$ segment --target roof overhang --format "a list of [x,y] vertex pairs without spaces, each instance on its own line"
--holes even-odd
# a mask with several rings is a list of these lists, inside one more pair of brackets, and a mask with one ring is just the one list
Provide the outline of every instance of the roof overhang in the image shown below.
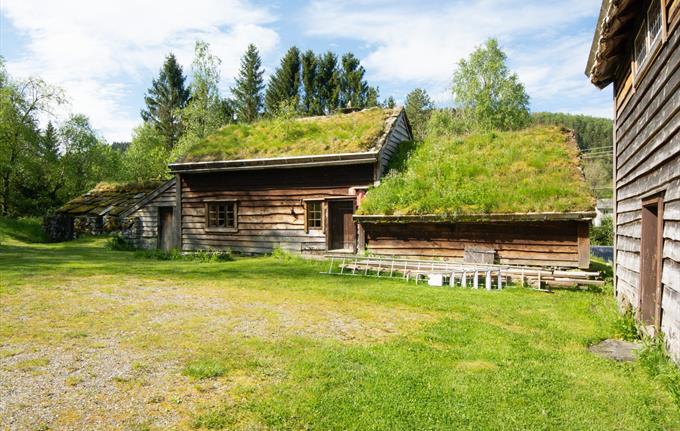
[[604,88],[614,80],[619,63],[626,55],[626,49],[630,32],[629,25],[639,14],[640,4],[635,0],[603,0],[585,71],[592,83],[599,88]]
[[366,164],[377,162],[379,153],[378,151],[372,151],[370,152],[321,155],[267,158],[197,162],[186,162],[170,164],[169,167],[173,173],[202,173],[269,169],[281,169],[343,165]]
[[546,212],[524,213],[484,213],[474,214],[426,215],[354,215],[354,220],[360,223],[450,223],[454,222],[461,223],[492,222],[536,222],[559,221],[591,221],[597,214],[593,211],[583,211],[581,212]]

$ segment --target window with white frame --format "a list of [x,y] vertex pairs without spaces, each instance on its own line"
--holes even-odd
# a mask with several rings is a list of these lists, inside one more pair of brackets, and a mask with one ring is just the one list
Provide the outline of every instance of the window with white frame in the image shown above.
[[639,71],[661,35],[662,25],[662,20],[660,0],[653,0],[648,8],[645,19],[641,23],[640,28],[634,42],[634,58],[636,65],[636,70]]

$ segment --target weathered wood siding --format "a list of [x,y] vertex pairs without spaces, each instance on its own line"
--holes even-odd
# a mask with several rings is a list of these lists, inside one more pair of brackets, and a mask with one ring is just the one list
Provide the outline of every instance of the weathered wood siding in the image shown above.
[[[639,307],[641,215],[643,197],[658,192],[663,193],[664,202],[663,215],[663,247],[662,280],[663,287],[661,328],[665,333],[670,349],[676,360],[680,361],[680,96],[680,32],[675,28],[654,58],[642,78],[637,80],[632,96],[616,112],[615,126],[616,242],[616,290],[619,301]],[[622,86],[623,75],[615,84],[617,88]]]
[[129,237],[135,244],[138,248],[152,249],[156,248],[158,244],[158,230],[159,226],[158,211],[158,207],[174,207],[176,203],[176,190],[174,186],[163,192],[137,210],[130,214],[127,218],[134,226],[130,231]]
[[[326,250],[326,238],[323,230],[305,230],[304,199],[310,199],[346,197],[354,198],[349,188],[373,184],[374,164],[356,165],[224,172],[181,175],[181,209],[182,213],[181,240],[183,250],[226,249],[244,253],[269,253],[276,247],[295,252],[322,252]],[[237,200],[237,232],[217,232],[206,230],[205,201],[218,199]]]
[[579,267],[579,246],[587,245],[587,223],[571,221],[554,221],[556,222],[470,223],[367,223],[362,225],[366,233],[366,246],[369,251],[376,254],[415,257],[438,257],[462,261],[466,247],[496,250],[496,261],[503,264]]
[[388,165],[391,159],[397,151],[399,146],[402,142],[411,140],[413,139],[410,127],[406,119],[405,112],[403,109],[396,119],[385,142],[380,150],[378,168],[378,179],[385,174]]

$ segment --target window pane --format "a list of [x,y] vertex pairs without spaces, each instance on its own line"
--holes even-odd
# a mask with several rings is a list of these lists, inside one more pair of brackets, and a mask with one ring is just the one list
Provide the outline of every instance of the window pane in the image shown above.
[[639,68],[639,66],[643,63],[647,53],[646,38],[646,26],[644,22],[643,25],[638,34],[635,40],[635,45],[634,49],[635,53],[635,60]]
[[307,203],[307,225],[309,229],[320,229],[321,227],[322,221],[321,202],[317,201],[311,201]]
[[648,11],[647,21],[648,25],[649,39],[650,45],[654,42],[661,32],[661,15],[660,0],[653,0]]
[[208,227],[224,228],[225,227],[232,228],[236,226],[235,221],[235,203],[216,203],[208,205],[208,219],[207,223]]

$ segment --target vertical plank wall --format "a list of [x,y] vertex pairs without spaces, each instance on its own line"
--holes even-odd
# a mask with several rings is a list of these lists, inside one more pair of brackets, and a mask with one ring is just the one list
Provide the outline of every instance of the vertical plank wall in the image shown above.
[[658,192],[664,197],[662,283],[663,287],[661,328],[665,333],[672,355],[680,362],[680,117],[680,31],[676,28],[652,61],[642,79],[637,82],[632,97],[616,112],[615,129],[616,231],[616,289],[619,300],[637,307],[639,302],[640,266],[641,211],[643,198]]
[[158,232],[159,222],[158,217],[158,207],[174,207],[176,203],[176,188],[173,185],[127,217],[135,222],[132,231],[132,239],[136,246],[140,248],[151,249],[156,248],[158,243]]
[[[321,252],[326,250],[326,241],[323,229],[305,231],[304,200],[339,197],[354,198],[349,189],[358,186],[367,186],[373,183],[374,164],[301,168],[237,171],[181,175],[182,248],[187,251],[205,249],[228,249],[244,253],[267,253],[276,247],[295,252]],[[237,200],[237,232],[217,232],[206,229],[205,201],[218,199]]]

